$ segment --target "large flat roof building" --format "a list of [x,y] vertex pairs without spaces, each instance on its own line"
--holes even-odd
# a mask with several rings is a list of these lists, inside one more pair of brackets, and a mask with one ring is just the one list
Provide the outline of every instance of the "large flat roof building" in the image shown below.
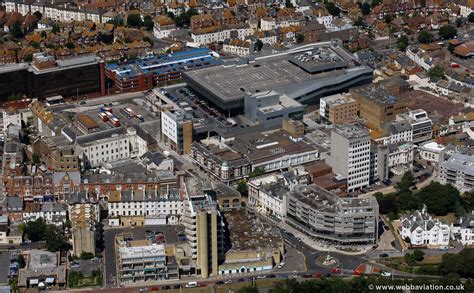
[[341,92],[355,86],[370,83],[372,79],[372,69],[353,61],[354,57],[339,46],[327,42],[313,45],[312,47],[306,47],[287,52],[257,58],[253,61],[245,60],[240,60],[232,64],[227,63],[220,66],[206,68],[184,73],[184,79],[191,87],[222,110],[241,110],[244,106],[245,96],[272,90],[279,92],[303,104],[318,104],[320,97]]

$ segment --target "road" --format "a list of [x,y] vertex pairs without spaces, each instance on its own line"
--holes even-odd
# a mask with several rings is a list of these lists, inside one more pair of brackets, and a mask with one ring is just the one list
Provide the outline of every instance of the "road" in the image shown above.
[[[385,194],[386,193],[396,192],[396,190],[394,186],[387,186],[387,187],[376,190],[359,195],[358,197],[363,198],[372,196],[376,193],[380,192]],[[436,172],[433,172],[430,177],[429,176],[426,180],[416,183],[417,190],[427,186],[428,185],[434,180],[436,176]]]

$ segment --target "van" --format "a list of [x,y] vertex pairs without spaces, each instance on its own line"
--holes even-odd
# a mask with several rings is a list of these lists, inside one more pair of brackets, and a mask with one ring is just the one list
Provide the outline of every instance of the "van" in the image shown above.
[[198,286],[197,282],[189,282],[185,285],[186,287],[187,288],[197,288]]

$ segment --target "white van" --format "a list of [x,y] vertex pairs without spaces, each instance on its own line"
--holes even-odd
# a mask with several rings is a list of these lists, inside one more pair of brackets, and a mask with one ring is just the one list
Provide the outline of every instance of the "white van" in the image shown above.
[[198,286],[197,282],[189,282],[184,286],[187,288],[197,288]]

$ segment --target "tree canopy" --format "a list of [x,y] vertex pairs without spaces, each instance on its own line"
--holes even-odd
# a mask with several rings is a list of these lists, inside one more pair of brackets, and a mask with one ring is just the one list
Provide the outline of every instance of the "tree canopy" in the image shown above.
[[439,30],[439,34],[444,40],[455,38],[453,37],[457,36],[457,30],[455,27],[448,25],[443,25]]
[[433,36],[432,34],[425,30],[423,30],[419,33],[418,37],[418,41],[423,44],[430,43],[432,42]]
[[445,79],[445,77],[444,68],[440,65],[438,64],[431,68],[430,68],[428,72],[427,73],[430,78],[440,78]]
[[472,23],[474,22],[474,12],[471,12],[468,16],[468,20],[471,24]]
[[404,51],[405,51],[409,44],[409,40],[407,35],[402,35],[397,41],[397,46],[399,50]]
[[143,23],[142,22],[141,18],[139,14],[132,14],[127,17],[127,26],[137,28],[141,27]]
[[454,273],[459,275],[465,278],[474,278],[474,248],[464,248],[461,252],[457,254],[453,254],[449,253],[443,255],[441,263],[438,267],[439,272],[444,275]]
[[327,2],[325,5],[326,8],[329,13],[333,16],[339,16],[341,12],[340,8],[336,6],[333,2]]

